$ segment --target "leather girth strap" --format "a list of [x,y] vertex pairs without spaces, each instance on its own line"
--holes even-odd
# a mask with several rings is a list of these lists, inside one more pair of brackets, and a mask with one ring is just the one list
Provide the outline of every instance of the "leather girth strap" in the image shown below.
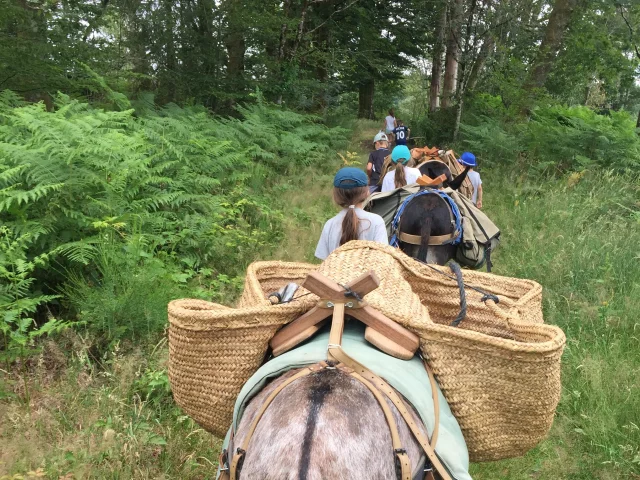
[[[444,235],[436,236],[430,236],[428,244],[433,246],[442,245],[446,242],[454,239],[458,236],[458,232],[456,231],[453,233]],[[403,232],[399,232],[398,238],[400,241],[414,245],[421,245],[421,237],[417,235],[408,234]]]

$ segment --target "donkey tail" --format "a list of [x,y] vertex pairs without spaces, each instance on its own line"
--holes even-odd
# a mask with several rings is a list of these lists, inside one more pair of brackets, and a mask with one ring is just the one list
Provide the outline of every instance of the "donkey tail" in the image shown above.
[[427,260],[427,254],[430,237],[431,233],[432,217],[430,215],[425,217],[422,223],[420,232],[421,242],[419,251],[417,257],[419,261],[426,262]]

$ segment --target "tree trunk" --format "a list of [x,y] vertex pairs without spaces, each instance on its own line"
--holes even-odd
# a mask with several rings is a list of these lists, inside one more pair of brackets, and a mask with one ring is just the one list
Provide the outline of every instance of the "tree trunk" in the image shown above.
[[546,81],[548,75],[552,68],[556,57],[562,45],[562,40],[571,20],[573,12],[577,5],[578,0],[556,0],[546,28],[544,37],[541,44],[528,81],[525,86],[526,90],[531,90],[535,88],[542,88]]
[[174,14],[172,9],[173,5],[169,0],[164,0],[165,17],[167,20],[165,26],[166,31],[169,33],[166,37],[166,43],[165,45],[166,57],[164,77],[165,81],[165,102],[174,102],[177,100],[176,77],[176,69],[177,61],[176,45],[174,41],[175,37],[175,21]]
[[445,68],[442,99],[441,104],[442,108],[447,108],[451,105],[451,101],[454,93],[457,81],[457,72],[458,66],[461,19],[463,0],[454,0],[449,17],[449,23],[446,55],[445,62]]
[[483,68],[489,56],[492,52],[495,46],[495,42],[494,37],[490,35],[486,39],[481,48],[477,58],[473,66],[466,84],[466,91],[473,91],[475,88]]
[[244,27],[242,7],[242,3],[238,0],[231,0],[228,5],[227,18],[228,28],[224,40],[224,44],[227,51],[227,66],[226,64],[227,83],[230,91],[241,92],[244,90],[244,58],[246,51],[246,47],[244,33]]
[[335,8],[334,0],[328,0],[314,8],[322,23],[318,27],[313,29],[313,42],[321,53],[318,58],[315,66],[316,78],[320,84],[318,90],[314,93],[313,106],[314,111],[324,112],[327,106],[327,101],[329,85],[329,47],[331,40],[330,26],[326,21],[331,15]]
[[429,112],[435,112],[439,107],[440,93],[442,70],[442,56],[444,49],[444,37],[446,29],[447,19],[447,11],[446,4],[443,3],[438,26],[437,38],[434,46],[432,66],[429,102]]
[[464,93],[460,97],[456,106],[456,114],[454,126],[453,137],[452,136],[453,141],[456,141],[458,137],[461,121],[461,117],[463,109],[464,103]]
[[640,128],[640,112],[639,110],[638,117],[636,127],[639,128]]
[[458,137],[465,97],[468,92],[474,90],[478,80],[479,76],[494,45],[494,41],[493,37],[489,37],[484,43],[474,64],[466,82],[462,82],[460,91],[459,92],[459,100],[456,106],[456,114],[454,126],[453,138],[454,142]]
[[372,79],[367,80],[359,86],[359,105],[358,118],[374,119],[374,114],[373,101],[374,97],[375,81]]
[[234,89],[241,90],[244,78],[244,57],[246,49],[244,36],[242,32],[239,31],[229,32],[225,39],[225,46],[227,49],[228,56],[227,67],[227,74],[230,85],[234,86]]
[[291,58],[294,58],[296,54],[304,33],[305,23],[309,2],[309,0],[304,0],[301,12],[296,35],[295,39],[291,53]]
[[277,56],[278,63],[282,62],[285,56],[286,36],[288,25],[286,20],[288,19],[289,11],[291,3],[291,0],[285,0],[283,7],[283,12],[285,20],[281,25],[279,44],[278,53],[278,58]]

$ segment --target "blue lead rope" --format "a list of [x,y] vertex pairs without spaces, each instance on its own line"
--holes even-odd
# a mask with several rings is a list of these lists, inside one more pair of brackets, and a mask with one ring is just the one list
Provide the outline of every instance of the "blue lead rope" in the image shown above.
[[399,241],[397,235],[398,230],[401,217],[406,206],[410,201],[416,197],[427,194],[437,194],[447,202],[452,210],[455,221],[455,230],[458,235],[454,238],[443,243],[446,244],[453,244],[455,245],[460,243],[462,236],[461,215],[459,210],[453,199],[443,192],[439,190],[429,189],[425,189],[408,196],[400,206],[392,222],[392,231],[393,233],[390,239],[389,244],[394,247],[399,247]]

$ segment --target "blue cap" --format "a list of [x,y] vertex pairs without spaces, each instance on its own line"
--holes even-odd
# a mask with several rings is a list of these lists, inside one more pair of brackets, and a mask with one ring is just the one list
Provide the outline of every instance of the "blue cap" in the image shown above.
[[475,155],[470,152],[465,152],[461,155],[460,159],[460,163],[463,165],[471,167],[475,167],[476,165],[476,159]]
[[393,150],[391,156],[393,162],[397,164],[400,159],[402,164],[406,164],[411,159],[411,155],[410,151],[406,145],[397,145]]
[[368,176],[361,170],[354,167],[344,167],[338,171],[334,178],[334,187],[345,189],[350,189],[368,186]]

